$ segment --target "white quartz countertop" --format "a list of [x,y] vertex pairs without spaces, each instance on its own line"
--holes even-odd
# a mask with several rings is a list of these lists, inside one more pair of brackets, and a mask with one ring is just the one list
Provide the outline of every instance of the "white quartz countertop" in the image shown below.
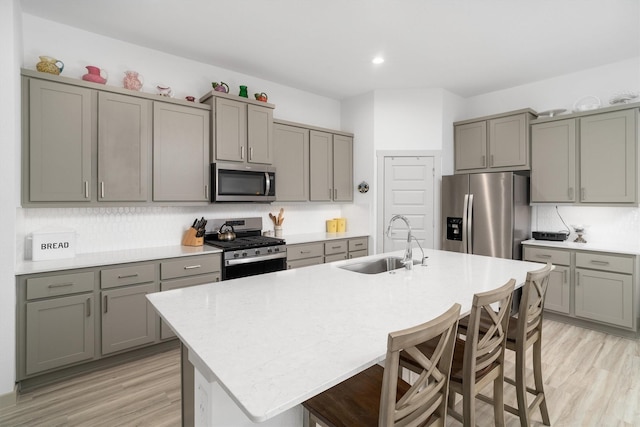
[[317,233],[295,234],[290,235],[284,234],[283,237],[288,245],[293,244],[310,243],[322,241],[353,238],[362,237],[368,237],[368,234],[364,233],[350,232],[346,232],[342,233]]
[[614,253],[634,255],[640,255],[640,243],[636,245],[632,244],[606,243],[602,243],[598,242],[594,243],[587,241],[587,243],[576,243],[570,240],[563,241],[559,242],[530,239],[522,242],[523,245],[547,247],[551,248],[590,251],[609,252]]
[[[216,381],[251,420],[257,422],[269,419],[384,359],[388,333],[423,323],[441,314],[456,302],[462,304],[462,313],[469,312],[473,294],[496,288],[514,277],[519,285],[523,284],[527,271],[542,268],[541,264],[434,250],[424,250],[429,259],[427,267],[416,265],[413,270],[399,269],[394,272],[368,275],[341,269],[342,265],[359,263],[391,255],[384,254],[208,284],[152,294],[147,296],[164,321],[168,323],[188,349],[192,363],[210,381]],[[402,251],[390,254],[401,257]]]
[[17,263],[15,275],[20,275],[37,273],[99,266],[171,258],[216,253],[222,252],[221,250],[207,245],[197,247],[183,246],[177,245],[175,246],[166,246],[102,252],[78,254],[72,258],[36,261],[24,261]]

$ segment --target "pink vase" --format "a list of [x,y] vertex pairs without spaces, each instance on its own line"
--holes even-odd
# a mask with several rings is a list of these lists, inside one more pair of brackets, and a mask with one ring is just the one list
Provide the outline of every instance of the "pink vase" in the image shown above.
[[126,71],[125,76],[123,80],[123,87],[130,90],[140,91],[143,85],[143,80],[141,75],[134,71]]
[[102,76],[102,73],[107,74],[99,68],[94,66],[86,66],[88,73],[82,76],[82,79],[86,81],[102,84],[106,84],[107,78]]

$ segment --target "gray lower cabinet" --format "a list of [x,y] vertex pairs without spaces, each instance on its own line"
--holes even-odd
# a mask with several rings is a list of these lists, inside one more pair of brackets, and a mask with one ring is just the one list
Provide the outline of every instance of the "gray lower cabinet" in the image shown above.
[[129,201],[144,202],[149,200],[150,184],[150,173],[152,134],[152,101],[135,97],[105,92],[100,92],[98,98],[98,118],[99,122],[98,137],[98,185],[97,192],[99,201]]
[[[165,291],[209,283],[219,282],[221,279],[221,254],[211,254],[207,255],[195,256],[168,260],[160,262],[160,275],[161,277],[160,290]],[[161,320],[160,329],[160,339],[164,340],[176,337],[169,326]]]
[[637,325],[634,301],[638,293],[637,275],[638,261],[636,256],[600,252],[565,250],[540,247],[524,246],[524,259],[528,261],[550,262],[556,265],[550,279],[545,305],[545,309],[582,320],[637,331]]
[[304,128],[277,123],[274,126],[274,165],[277,169],[278,177],[276,192],[277,201],[309,201],[309,130]]
[[291,269],[349,259],[361,257],[368,255],[368,237],[357,237],[346,239],[334,239],[318,242],[299,244],[287,245],[287,269]]
[[67,366],[94,358],[95,354],[95,301],[93,292],[95,283],[95,276],[93,272],[77,272],[60,274],[42,274],[18,278],[17,285],[18,306],[17,311],[17,347],[18,351],[17,370],[17,378]]
[[324,264],[324,243],[320,242],[311,243],[287,245],[287,269],[292,269],[313,265]]
[[154,134],[153,153],[153,200],[171,202],[208,202],[209,195],[209,112],[176,105],[154,102],[153,125]]
[[92,144],[96,128],[93,104],[96,95],[94,90],[43,80],[29,79],[23,81],[23,102],[25,109],[23,113],[23,133],[25,138],[23,154],[25,175],[23,181],[23,201],[28,202],[91,202],[92,162]]
[[368,237],[362,237],[360,238],[353,238],[348,240],[348,258],[350,259],[368,256]]

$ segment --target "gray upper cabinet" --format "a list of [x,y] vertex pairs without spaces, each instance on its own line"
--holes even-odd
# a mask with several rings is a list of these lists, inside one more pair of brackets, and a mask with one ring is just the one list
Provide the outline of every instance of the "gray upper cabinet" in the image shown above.
[[603,112],[593,112],[576,114],[569,118],[538,121],[531,126],[532,146],[531,202],[550,203],[562,202],[601,205],[637,204],[637,109],[611,107]]
[[181,202],[207,202],[209,197],[209,111],[201,110],[177,105],[155,102],[153,129],[154,134],[153,151],[153,201]]
[[278,178],[276,190],[277,201],[309,201],[309,129],[276,123],[274,126],[274,165],[277,170]]
[[332,177],[333,167],[333,135],[329,133],[316,131],[310,131],[310,201],[331,201],[333,197],[333,181]]
[[98,115],[99,119],[98,140],[98,201],[147,201],[149,197],[149,184],[151,153],[152,123],[151,119],[152,109],[152,102],[144,99],[111,93],[101,92],[98,98]]
[[87,202],[91,201],[92,157],[92,147],[95,125],[94,109],[91,104],[95,94],[93,90],[49,81],[30,79],[28,83],[28,141],[25,148],[25,170],[29,174],[24,176],[28,183],[28,194],[22,197],[28,202]]
[[199,100],[210,105],[212,110],[212,132],[213,138],[212,161],[223,161],[266,164],[273,164],[273,109],[276,107],[272,104],[252,100],[219,92],[211,91]]
[[601,114],[580,118],[580,201],[587,203],[637,203],[636,177],[637,163],[637,128],[636,121],[638,110],[634,109]]
[[456,173],[529,170],[530,164],[529,121],[536,117],[534,111],[526,109],[503,114],[458,122],[454,123],[454,168]]
[[353,201],[353,138],[341,135],[333,135],[333,201]]
[[577,193],[576,188],[576,123],[573,119],[531,125],[532,140],[531,144],[532,157],[531,184],[531,202],[575,202]]

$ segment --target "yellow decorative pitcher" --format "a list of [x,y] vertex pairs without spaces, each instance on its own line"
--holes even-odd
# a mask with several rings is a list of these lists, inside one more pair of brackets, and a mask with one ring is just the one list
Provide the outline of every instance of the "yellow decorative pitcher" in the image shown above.
[[45,56],[40,56],[40,62],[36,63],[36,68],[38,71],[52,74],[59,75],[62,71],[64,67],[64,63],[61,61],[51,57]]

